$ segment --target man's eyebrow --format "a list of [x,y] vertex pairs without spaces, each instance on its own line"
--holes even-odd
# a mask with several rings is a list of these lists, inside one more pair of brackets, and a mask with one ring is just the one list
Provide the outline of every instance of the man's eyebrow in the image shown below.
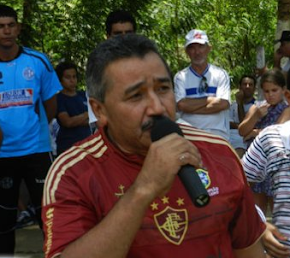
[[153,80],[159,82],[164,83],[162,82],[167,82],[171,83],[171,79],[168,77],[156,77],[158,78],[154,78]]
[[[137,90],[142,87],[145,83],[145,81],[141,81],[129,87],[125,90],[125,95],[127,95]],[[171,79],[168,77],[156,77],[158,78],[154,78],[153,81],[156,82],[162,83],[166,82],[167,83],[171,83]]]
[[[6,25],[10,26],[16,24],[16,22],[12,21],[13,22],[5,23],[0,23],[0,25]],[[1,17],[0,16],[0,18],[1,18]]]
[[140,82],[133,85],[129,87],[125,90],[125,95],[127,95],[133,92],[142,87],[142,84],[143,86],[145,82],[144,81],[140,81]]

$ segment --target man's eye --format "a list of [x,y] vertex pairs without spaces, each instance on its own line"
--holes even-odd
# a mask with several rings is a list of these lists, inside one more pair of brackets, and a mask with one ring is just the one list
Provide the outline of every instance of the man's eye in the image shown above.
[[166,92],[170,90],[171,88],[169,86],[165,85],[164,86],[160,86],[157,90],[159,92]]
[[132,94],[131,97],[130,95],[128,99],[133,100],[139,100],[142,96],[142,94],[140,93],[134,93],[136,94]]

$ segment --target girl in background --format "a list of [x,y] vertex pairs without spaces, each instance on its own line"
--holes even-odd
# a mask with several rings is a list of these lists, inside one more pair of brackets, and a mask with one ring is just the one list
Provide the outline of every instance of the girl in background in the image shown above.
[[[261,80],[261,86],[263,93],[265,101],[252,105],[245,117],[243,121],[239,124],[239,131],[240,135],[244,137],[244,141],[247,141],[248,146],[259,133],[262,130],[266,127],[273,124],[278,123],[281,116],[283,112],[288,106],[284,99],[284,93],[286,89],[286,83],[285,78],[282,72],[277,69],[267,71],[262,77]],[[268,177],[264,182],[258,183],[252,186],[256,203],[262,210],[266,215],[267,208],[269,204],[272,211],[273,204],[270,178]]]

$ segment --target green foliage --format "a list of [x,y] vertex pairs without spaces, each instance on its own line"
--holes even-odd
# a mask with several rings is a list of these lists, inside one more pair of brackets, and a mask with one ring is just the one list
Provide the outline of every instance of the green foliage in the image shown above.
[[265,46],[266,59],[272,63],[274,34],[277,22],[276,15],[277,4],[275,0],[266,1],[254,0],[250,1],[224,0],[192,0],[188,1],[182,0],[177,0],[173,1],[163,1],[161,5],[157,0],[148,12],[152,15],[151,19],[157,21],[150,34],[152,38],[156,40],[167,60],[169,60],[171,68],[175,72],[186,66],[188,61],[184,54],[184,49],[183,47],[185,34],[191,29],[198,28],[207,31],[212,47],[212,51],[209,57],[210,62],[222,67],[228,71],[232,79],[233,85],[236,85],[240,77],[245,73],[254,73],[256,58],[256,48],[260,45]]
[[212,51],[209,57],[211,62],[226,69],[232,78],[232,88],[236,85],[240,77],[245,73],[253,73],[256,60],[256,48],[260,45],[265,46],[266,59],[271,67],[274,48],[273,44],[277,20],[276,16],[277,0],[253,0],[249,1],[233,0],[123,0],[116,1],[112,0],[103,1],[93,0],[2,0],[2,2],[12,6],[18,11],[20,18],[23,22],[23,31],[20,38],[20,42],[25,45],[39,50],[48,54],[55,66],[62,59],[74,61],[80,67],[80,71],[84,72],[87,57],[94,47],[100,42],[106,38],[104,25],[106,17],[110,11],[121,8],[129,10],[136,18],[139,32],[155,40],[161,52],[165,57],[174,73],[188,65],[188,60],[184,52],[184,37],[189,30],[196,28],[206,30],[212,45]]

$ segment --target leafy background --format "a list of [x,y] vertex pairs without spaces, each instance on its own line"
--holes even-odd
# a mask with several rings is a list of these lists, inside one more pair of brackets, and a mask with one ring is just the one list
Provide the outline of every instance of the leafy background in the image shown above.
[[232,80],[232,89],[236,88],[240,77],[244,74],[254,74],[257,47],[261,45],[265,47],[266,59],[270,68],[273,64],[274,38],[277,22],[277,0],[253,0],[249,1],[233,0],[173,0],[169,1],[147,0],[121,0],[117,1],[109,0],[15,0],[2,0],[1,2],[15,8],[19,14],[19,19],[23,24],[23,30],[19,40],[21,44],[34,48],[47,54],[55,66],[62,59],[74,61],[78,66],[83,75],[88,55],[97,44],[105,39],[105,19],[110,11],[120,8],[127,9],[135,16],[138,26],[138,31],[156,41],[160,51],[165,57],[174,73],[188,65],[189,61],[185,55],[183,46],[185,34],[194,27],[207,31],[212,47],[212,51],[209,57],[209,61],[227,70]]

